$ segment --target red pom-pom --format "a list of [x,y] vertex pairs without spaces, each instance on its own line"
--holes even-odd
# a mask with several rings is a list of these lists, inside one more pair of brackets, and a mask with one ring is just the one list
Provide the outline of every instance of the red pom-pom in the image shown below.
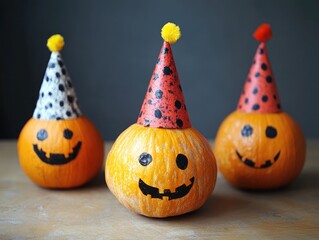
[[264,42],[268,41],[272,36],[272,32],[271,27],[269,24],[264,23],[259,26],[253,34],[254,37],[257,41]]

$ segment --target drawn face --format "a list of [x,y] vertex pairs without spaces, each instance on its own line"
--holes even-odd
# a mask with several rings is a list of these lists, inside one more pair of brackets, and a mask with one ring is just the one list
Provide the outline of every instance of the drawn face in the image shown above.
[[51,139],[47,130],[43,128],[41,128],[37,133],[36,137],[39,142],[34,144],[33,145],[33,150],[39,158],[40,159],[44,162],[48,164],[55,165],[60,165],[65,164],[73,160],[77,157],[79,152],[81,148],[82,142],[80,141],[76,141],[76,143],[72,148],[72,152],[64,152],[63,145],[59,151],[60,152],[49,152],[49,150],[43,150],[41,146],[40,148],[42,142],[47,141],[51,142],[53,141],[57,141],[61,142],[63,141],[67,141],[71,142],[68,144],[73,144],[72,137],[73,139],[73,131],[67,128],[63,130],[64,131],[60,133],[59,139]]
[[189,212],[200,207],[210,195],[214,187],[217,174],[217,169],[215,159],[209,144],[205,138],[200,135],[197,131],[191,128],[180,130],[145,127],[139,124],[134,124],[119,136],[108,155],[106,162],[105,174],[108,187],[117,198],[128,208],[136,212],[147,216],[158,217],[174,216]]
[[[139,179],[139,188],[143,193],[145,196],[150,195],[152,199],[153,198],[163,199],[163,197],[167,197],[168,199],[169,200],[181,198],[188,194],[191,189],[193,185],[195,180],[194,176],[190,178],[191,185],[190,183],[187,187],[183,182],[183,184],[175,188],[175,192],[171,192],[171,190],[169,189],[164,189],[161,194],[159,188],[147,184],[141,179]],[[187,157],[183,154],[178,154],[176,157],[176,165],[179,169],[184,170],[186,169],[188,165],[188,161]],[[142,166],[147,167],[152,161],[152,157],[149,153],[143,152],[139,157],[138,161]]]
[[[241,152],[239,149],[236,149],[236,153],[240,161],[241,161],[247,166],[252,168],[259,169],[267,168],[271,166],[279,159],[280,155],[280,150],[279,150],[275,153],[273,158],[269,159],[262,160],[257,163],[256,164],[256,160],[253,160],[253,155],[252,157],[248,157],[242,154],[245,154],[250,155],[244,151]],[[261,128],[260,138],[261,138],[265,137],[271,140],[275,140],[277,136],[277,131],[275,127],[271,126],[267,126],[264,130],[264,135],[263,137],[262,130]],[[254,128],[249,124],[245,124],[241,130],[241,135],[243,138],[247,138],[251,137],[254,133]]]
[[261,189],[274,188],[285,184],[292,180],[299,173],[302,168],[305,157],[305,144],[303,134],[298,126],[287,113],[250,113],[235,111],[227,117],[221,125],[216,136],[214,150],[218,163],[219,169],[226,179],[236,186],[241,188],[254,189]]

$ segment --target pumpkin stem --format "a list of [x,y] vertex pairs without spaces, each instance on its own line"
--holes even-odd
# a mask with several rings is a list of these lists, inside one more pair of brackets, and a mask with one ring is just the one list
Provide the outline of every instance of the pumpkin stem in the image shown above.
[[266,23],[264,23],[259,26],[253,34],[254,37],[257,41],[264,42],[268,41],[272,36],[272,30],[270,25]]
[[179,26],[176,25],[176,24],[169,22],[162,27],[161,31],[161,35],[164,40],[165,41],[171,44],[175,43],[181,36],[181,32]]
[[51,52],[59,52],[63,49],[64,45],[64,40],[63,36],[59,35],[61,34],[56,34],[54,35],[53,35],[49,38],[47,42],[47,46]]

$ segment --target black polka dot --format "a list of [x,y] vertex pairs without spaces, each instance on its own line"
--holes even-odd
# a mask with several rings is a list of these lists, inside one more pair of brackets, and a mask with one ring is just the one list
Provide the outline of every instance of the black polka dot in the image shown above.
[[46,81],[48,82],[49,81],[49,77],[47,75],[46,77]]
[[270,126],[267,126],[265,133],[268,138],[275,138],[277,135],[277,131],[274,127]]
[[176,100],[175,103],[175,107],[178,109],[182,108],[181,107],[181,102],[178,100]]
[[56,120],[63,120],[63,118],[59,117],[57,117]]
[[48,95],[51,96],[52,96],[52,92],[48,92]]
[[59,104],[62,108],[64,106],[64,102],[62,101],[60,101]]
[[64,69],[61,70],[63,75],[67,74],[66,73],[66,69],[62,68]]
[[37,118],[40,119],[41,118],[41,114],[37,114]]
[[161,99],[163,94],[164,93],[160,90],[157,90],[155,93],[155,95],[157,99]]
[[277,97],[274,93],[273,97],[276,101]]
[[281,104],[278,103],[277,106],[278,109],[281,109]]
[[41,96],[42,97],[44,97],[44,93],[42,91]]
[[72,88],[72,82],[71,81],[67,81],[69,87]]
[[61,84],[59,84],[59,90],[63,92],[65,89],[63,85]]
[[257,71],[255,74],[255,77],[259,77],[260,75],[259,71],[258,73]]
[[66,111],[66,114],[69,118],[71,116],[71,112],[70,111]]
[[60,78],[60,73],[58,72],[56,72],[56,77],[59,78]]
[[168,48],[164,48],[163,50],[163,54],[167,54],[169,50]]
[[257,109],[258,111],[260,107],[259,104],[254,104],[252,107],[252,109],[256,111]]
[[157,64],[161,63],[160,62],[160,58],[157,59]]
[[171,75],[173,73],[171,69],[167,66],[165,66],[163,70],[164,75]]
[[150,87],[148,90],[148,92],[152,92],[152,88]]
[[150,106],[152,104],[152,100],[150,99],[147,101]]
[[256,88],[254,88],[252,93],[255,94],[259,93],[258,92],[258,89]]
[[58,60],[58,65],[59,63],[60,67],[63,67],[64,64],[63,63],[61,60]]
[[246,105],[249,101],[248,97],[247,99],[246,97],[244,101],[245,103]]
[[73,103],[74,99],[74,97],[69,95],[68,94],[67,98],[70,103]]
[[52,108],[53,104],[52,106],[52,103],[49,103],[49,107]]
[[262,48],[259,49],[259,54],[263,54],[264,53],[264,49]]
[[154,113],[155,117],[160,119],[162,116],[162,114],[160,110],[156,109]]
[[268,68],[267,64],[263,63],[262,63],[261,67],[265,72]]
[[271,76],[267,76],[266,79],[267,82],[270,83],[272,82],[272,77]]
[[153,79],[153,80],[157,80],[159,77],[157,73],[155,73]]
[[55,63],[49,63],[48,66],[48,68],[55,68]]
[[268,101],[268,97],[269,96],[266,95],[262,96],[262,100],[263,102],[267,102]]
[[176,122],[176,123],[181,129],[183,126],[183,121],[181,119],[177,119]]

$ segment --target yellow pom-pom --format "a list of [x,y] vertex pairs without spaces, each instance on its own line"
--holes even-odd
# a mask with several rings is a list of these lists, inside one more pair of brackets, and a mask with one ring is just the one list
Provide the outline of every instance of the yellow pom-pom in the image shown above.
[[61,34],[56,34],[54,35],[53,35],[49,38],[47,42],[47,46],[51,52],[59,52],[63,49],[64,45],[64,40],[63,36],[59,35]]
[[161,30],[161,35],[164,40],[165,41],[170,43],[171,44],[175,43],[181,36],[181,32],[179,26],[176,25],[176,24],[168,22],[169,23],[165,24]]

